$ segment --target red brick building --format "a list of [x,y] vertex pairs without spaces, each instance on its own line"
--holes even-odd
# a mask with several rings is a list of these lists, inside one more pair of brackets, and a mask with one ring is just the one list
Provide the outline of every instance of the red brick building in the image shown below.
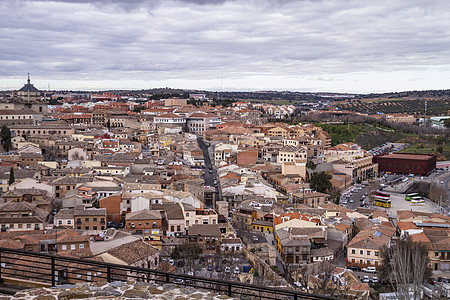
[[373,162],[378,164],[378,170],[384,172],[389,172],[399,174],[429,175],[436,167],[436,154],[424,154],[402,153],[396,153],[392,154],[377,155],[373,157]]
[[107,219],[108,222],[113,221],[117,224],[121,221],[122,217],[121,213],[121,209],[122,195],[120,194],[118,195],[114,195],[100,199],[99,201],[100,205],[100,208],[104,208],[106,209],[106,213]]
[[258,159],[258,150],[253,148],[251,148],[249,149],[243,150],[237,153],[237,164],[240,165],[255,164]]

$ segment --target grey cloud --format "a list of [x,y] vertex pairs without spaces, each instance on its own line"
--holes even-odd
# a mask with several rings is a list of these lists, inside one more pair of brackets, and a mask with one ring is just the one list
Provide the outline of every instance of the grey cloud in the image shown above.
[[279,1],[208,1],[204,0],[152,1],[126,0],[90,1],[61,0],[57,1],[27,1],[19,6],[17,1],[7,0],[0,3],[0,61],[5,68],[0,68],[0,76],[16,76],[31,71],[42,76],[58,78],[126,78],[131,79],[154,78],[217,78],[217,73],[225,71],[237,77],[241,74],[266,74],[286,76],[311,76],[321,81],[332,76],[321,74],[343,74],[352,72],[390,70],[408,70],[430,66],[450,64],[450,22],[448,17],[449,5],[443,0],[425,4],[420,1]]

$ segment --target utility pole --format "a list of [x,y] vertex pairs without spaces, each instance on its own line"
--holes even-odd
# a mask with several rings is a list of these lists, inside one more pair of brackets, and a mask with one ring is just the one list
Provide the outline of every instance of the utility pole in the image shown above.
[[425,103],[424,106],[425,104],[424,111],[424,127],[426,127],[427,117],[427,102],[425,99]]

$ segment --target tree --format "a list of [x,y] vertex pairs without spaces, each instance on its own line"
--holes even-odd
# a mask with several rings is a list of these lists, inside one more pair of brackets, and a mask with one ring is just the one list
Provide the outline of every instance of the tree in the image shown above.
[[324,193],[332,189],[332,183],[329,181],[332,179],[332,175],[329,174],[323,171],[319,173],[315,172],[311,174],[310,181],[310,187],[316,191]]
[[410,299],[411,293],[415,299],[420,299],[421,291],[421,284],[431,276],[431,270],[429,267],[429,259],[426,244],[412,241],[410,237],[398,239],[395,244],[388,247],[385,246],[381,251],[383,260],[383,267],[381,275],[382,278],[390,278],[393,287],[397,293],[398,299]]
[[449,129],[450,129],[450,119],[446,119],[444,122],[445,127]]
[[307,161],[306,166],[306,167],[310,169],[315,170],[317,166],[313,161]]
[[443,153],[443,146],[441,145],[440,144],[437,148],[437,150],[439,153]]
[[7,153],[8,152],[9,152],[11,148],[11,132],[9,128],[5,125],[3,125],[1,130],[0,135],[2,141],[3,147]]
[[13,182],[14,184],[15,179],[13,166],[12,168],[11,166],[10,171],[10,175],[8,183],[10,186]]

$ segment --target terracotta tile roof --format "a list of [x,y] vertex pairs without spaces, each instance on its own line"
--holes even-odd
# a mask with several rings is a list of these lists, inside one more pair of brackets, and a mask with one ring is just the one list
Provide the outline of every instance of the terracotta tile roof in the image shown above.
[[130,213],[127,214],[125,218],[125,219],[129,221],[134,220],[158,220],[162,219],[161,215],[159,211],[153,210],[144,209],[142,210]]
[[400,222],[400,221],[396,223],[396,224],[398,228],[398,229],[403,230],[416,229],[420,229],[412,222]]
[[220,229],[218,224],[193,224],[189,229],[189,236],[198,236],[196,235],[203,236],[207,236],[220,237],[221,235]]
[[146,243],[141,240],[138,240],[133,242],[121,245],[106,252],[107,253],[128,264],[131,265],[142,260],[154,255],[158,253],[158,249]]
[[3,239],[5,240],[0,240],[0,247],[4,248],[15,249],[24,249],[24,244],[18,241],[13,240],[9,239]]

